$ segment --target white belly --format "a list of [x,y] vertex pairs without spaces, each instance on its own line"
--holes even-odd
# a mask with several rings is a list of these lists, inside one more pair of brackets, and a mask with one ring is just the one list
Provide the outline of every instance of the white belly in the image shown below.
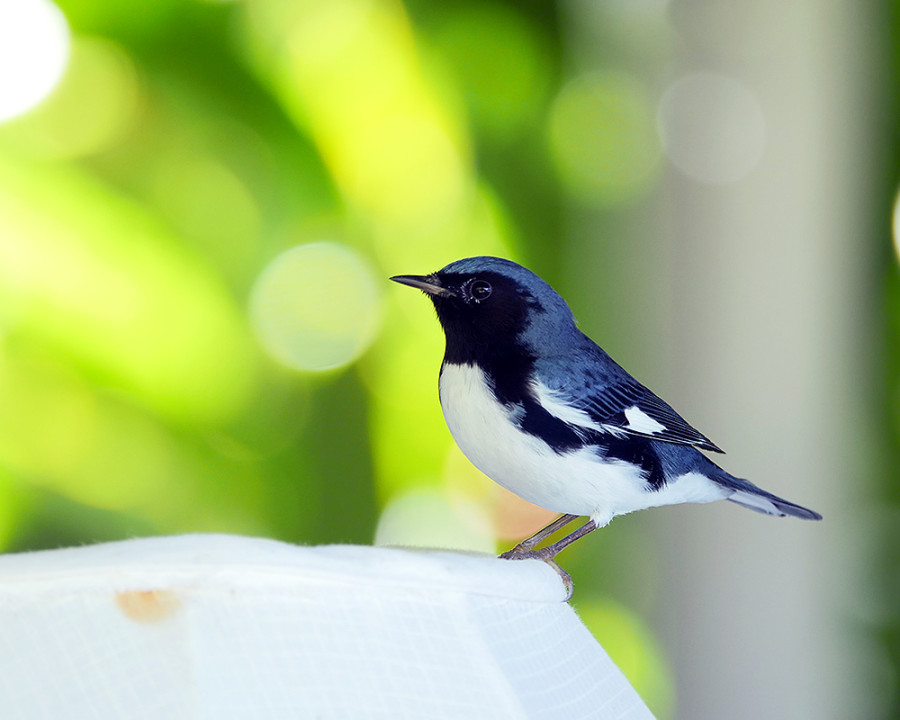
[[442,408],[447,425],[461,450],[474,465],[496,482],[529,501],[552,511],[605,518],[604,524],[615,515],[645,506],[647,485],[634,466],[618,461],[602,462],[590,447],[560,455],[540,438],[522,432],[513,424],[514,408],[510,412],[496,401],[480,367],[446,364],[443,369],[439,383]]
[[442,409],[447,424],[460,449],[473,464],[494,481],[527,500],[552,511],[589,516],[602,526],[618,515],[653,506],[686,502],[707,502],[724,498],[727,494],[722,487],[699,473],[690,473],[671,479],[659,492],[650,487],[636,466],[618,460],[604,461],[590,445],[561,455],[539,438],[521,431],[513,424],[517,408],[508,410],[496,401],[481,369],[477,366],[446,364],[442,370],[439,384]]

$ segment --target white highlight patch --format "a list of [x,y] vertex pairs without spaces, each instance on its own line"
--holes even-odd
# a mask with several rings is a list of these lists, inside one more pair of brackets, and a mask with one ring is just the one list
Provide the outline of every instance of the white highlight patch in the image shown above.
[[649,416],[636,406],[632,406],[624,411],[625,418],[628,422],[627,428],[635,432],[650,434],[657,434],[666,430],[665,426],[660,423]]
[[0,123],[28,111],[51,93],[63,75],[69,56],[70,32],[64,15],[51,0],[8,0],[0,3],[0,98]]
[[[494,481],[529,501],[552,511],[590,516],[600,526],[607,524],[614,516],[653,506],[689,502],[707,502],[724,498],[731,493],[699,473],[691,473],[675,478],[660,491],[652,490],[634,465],[618,460],[602,460],[590,446],[559,455],[541,439],[523,432],[514,425],[513,418],[522,408],[505,409],[495,398],[481,369],[473,365],[444,364],[439,383],[441,403],[446,422],[457,444],[471,462]],[[557,402],[554,406],[554,414],[564,420],[584,415]],[[545,395],[538,397],[546,408]]]

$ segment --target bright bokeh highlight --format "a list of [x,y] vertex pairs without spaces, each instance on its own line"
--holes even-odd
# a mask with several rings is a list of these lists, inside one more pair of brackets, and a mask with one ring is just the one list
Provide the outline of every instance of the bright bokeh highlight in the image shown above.
[[667,156],[675,167],[690,178],[706,184],[719,185],[737,182],[746,177],[761,160],[766,145],[766,131],[765,120],[758,101],[751,91],[732,78],[714,73],[697,73],[682,78],[671,85],[661,97],[658,112],[660,136]]
[[605,72],[584,75],[569,82],[554,99],[548,126],[550,147],[561,179],[569,190],[585,202],[611,204],[634,200],[651,187],[660,165],[660,150],[655,136],[652,111],[646,91],[635,78],[621,73]]
[[69,31],[64,17],[57,6],[47,0],[4,0],[0,5],[0,122],[26,112],[43,100],[54,89],[65,69],[69,46]]
[[895,253],[900,260],[900,192],[895,197],[893,208],[891,225],[892,227],[892,234]]
[[319,242],[296,247],[276,257],[265,269],[257,280],[251,297],[250,312],[254,327],[263,345],[272,357],[288,367],[300,370],[317,371],[333,369],[350,363],[366,349],[373,339],[381,321],[381,292],[371,268],[359,254],[346,246],[330,242]]
[[256,198],[239,176],[216,156],[193,149],[179,148],[179,152],[163,153],[155,157],[149,177],[151,191],[163,214],[183,238],[202,251],[229,280],[243,282],[251,278],[261,225],[261,212]]
[[128,132],[134,131],[139,118],[141,91],[134,63],[119,45],[99,38],[74,37],[71,44],[69,61],[62,79],[50,97],[27,115],[0,127],[0,133],[7,134],[16,145],[29,147],[41,155],[62,159],[90,156],[114,148]]
[[494,551],[494,538],[489,518],[483,506],[462,496],[453,496],[435,489],[425,487],[398,496],[390,502],[381,514],[375,536],[374,544],[385,546],[410,546],[466,550],[489,553]]

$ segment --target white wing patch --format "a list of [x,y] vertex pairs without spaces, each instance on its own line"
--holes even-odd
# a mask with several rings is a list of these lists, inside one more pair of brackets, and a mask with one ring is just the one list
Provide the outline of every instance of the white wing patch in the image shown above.
[[597,431],[609,431],[605,426],[601,426],[594,422],[586,412],[568,405],[563,401],[541,382],[537,381],[533,383],[533,392],[539,404],[551,415],[574,427],[575,431],[579,427]]
[[623,411],[628,424],[622,427],[612,424],[598,424],[584,411],[569,405],[543,383],[536,381],[533,385],[533,390],[535,397],[540,404],[548,413],[573,427],[576,432],[581,428],[608,433],[620,438],[628,435],[629,431],[644,434],[657,434],[665,431],[666,427],[649,416],[635,405]]
[[658,434],[665,431],[666,427],[646,414],[636,406],[632,406],[624,411],[625,418],[628,422],[626,429],[639,433],[650,434]]

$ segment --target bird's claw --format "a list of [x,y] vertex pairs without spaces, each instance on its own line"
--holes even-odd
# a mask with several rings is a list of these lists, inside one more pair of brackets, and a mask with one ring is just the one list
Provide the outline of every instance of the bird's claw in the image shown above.
[[572,598],[574,590],[574,584],[570,575],[557,564],[553,559],[555,554],[552,552],[552,548],[544,548],[540,550],[520,550],[518,544],[517,546],[499,556],[501,559],[512,560],[518,560],[535,559],[543,561],[556,571],[563,583],[566,590],[566,596],[565,601],[567,602]]
[[528,546],[527,547],[524,542],[517,545],[511,549],[498,556],[502,559],[523,559],[538,558],[536,551],[532,550],[532,547]]

